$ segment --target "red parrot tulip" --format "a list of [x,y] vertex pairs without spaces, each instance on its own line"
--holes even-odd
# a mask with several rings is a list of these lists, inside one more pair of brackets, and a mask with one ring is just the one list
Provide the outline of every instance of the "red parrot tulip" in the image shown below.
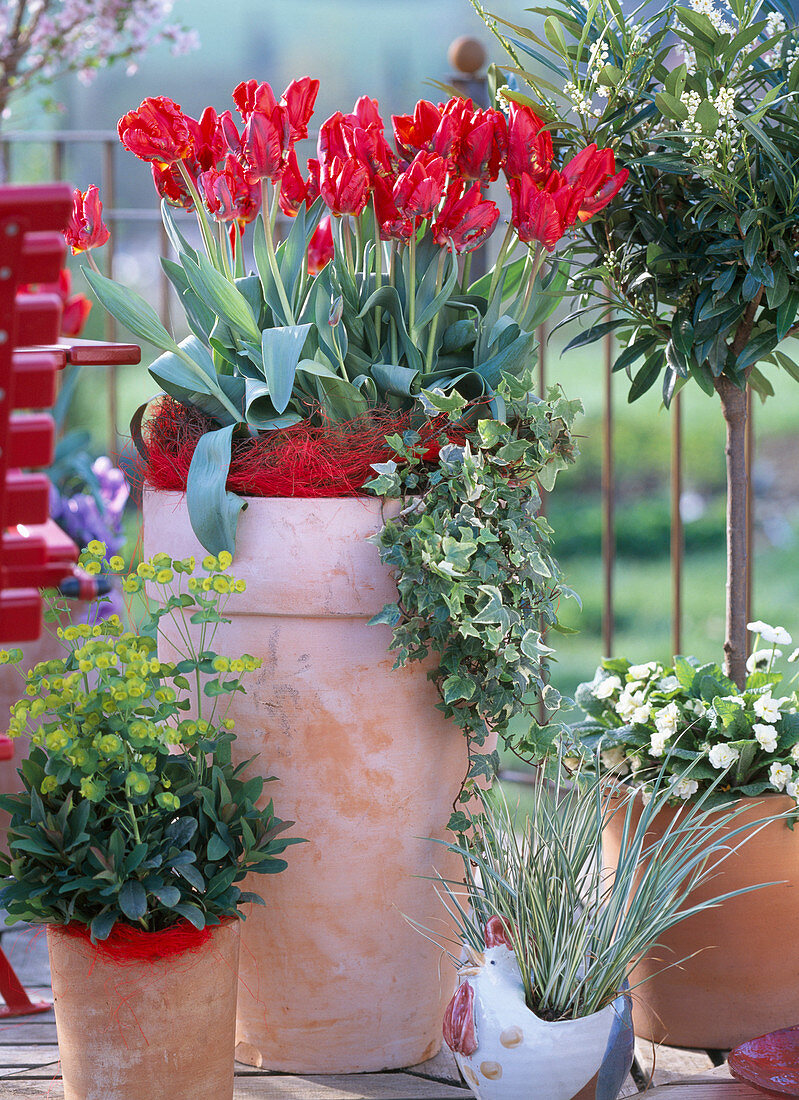
[[401,155],[411,159],[420,151],[436,152],[444,158],[449,155],[457,136],[457,121],[451,112],[447,115],[442,105],[436,106],[428,101],[421,100],[417,103],[413,115],[403,115],[391,116],[396,145]]
[[580,220],[585,221],[608,204],[625,183],[629,175],[627,168],[616,172],[614,152],[609,148],[599,150],[593,142],[585,148],[563,167],[562,174],[567,183],[580,186],[584,189],[585,197],[579,211]]
[[432,235],[438,245],[447,246],[452,242],[455,251],[459,253],[471,251],[481,245],[494,229],[499,217],[499,210],[495,203],[484,198],[478,182],[469,187],[464,180],[455,180],[450,185],[443,205],[432,225]]
[[447,1045],[452,1051],[468,1056],[478,1048],[474,1024],[474,990],[468,981],[462,981],[445,1010],[443,1025],[443,1036]]
[[367,168],[356,159],[351,157],[343,158],[335,155],[329,164],[322,162],[322,171],[320,189],[323,199],[333,213],[339,215],[348,214],[359,215],[366,206],[370,189],[370,182]]
[[111,234],[102,219],[102,204],[99,198],[99,191],[97,185],[91,185],[84,193],[77,189],[73,192],[73,207],[67,227],[64,231],[64,235],[74,255],[105,244]]
[[503,165],[504,171],[509,178],[517,178],[523,175],[529,175],[536,182],[543,182],[550,171],[553,154],[553,148],[551,134],[543,128],[543,122],[532,109],[524,105],[511,103],[509,119],[507,125],[507,148]]
[[390,181],[382,177],[377,177],[373,183],[373,197],[381,238],[385,240],[393,239],[407,241],[415,227],[415,219],[399,211],[394,200],[392,187]]
[[139,108],[126,114],[118,123],[118,132],[121,143],[136,156],[143,160],[171,164],[183,160],[191,154],[193,145],[193,136],[186,118],[182,112],[180,106],[167,97],[156,97],[144,99]]
[[62,305],[60,332],[62,336],[75,337],[79,336],[91,311],[92,303],[87,297],[81,294],[71,295],[71,273],[66,269],[62,269],[59,274],[58,281],[53,283],[32,284],[19,287],[23,293],[55,294],[61,299]]
[[584,190],[565,183],[560,175],[555,172],[550,174],[546,189],[541,189],[530,175],[526,174],[508,181],[512,210],[511,220],[517,231],[520,241],[527,243],[535,241],[552,250],[565,233],[568,227],[574,223],[584,197]]
[[233,91],[232,97],[245,123],[254,112],[271,115],[278,104],[270,85],[266,82],[260,83],[252,79],[247,81],[240,82]]
[[220,119],[214,108],[209,106],[203,112],[198,121],[186,115],[186,121],[192,134],[193,144],[190,160],[194,175],[198,175],[202,172],[214,167],[223,159],[226,151],[226,141],[220,125]]
[[190,211],[194,208],[194,203],[184,178],[176,166],[161,164],[153,162],[151,166],[153,179],[158,195],[172,205]]
[[286,109],[291,129],[291,141],[308,138],[307,126],[313,114],[314,107],[320,84],[319,80],[307,76],[290,83],[284,92],[280,102]]
[[422,152],[417,154],[406,170],[398,176],[393,187],[393,199],[401,214],[426,218],[431,216],[442,198],[447,170],[447,166],[443,158],[434,153]]
[[309,209],[319,192],[319,181],[318,162],[314,161],[315,172],[309,161],[309,176],[305,180],[300,172],[295,151],[292,147],[280,178],[281,184],[279,199],[280,208],[287,217],[295,217],[303,204]]
[[309,243],[307,255],[308,259],[308,269],[310,274],[315,275],[333,258],[334,252],[331,218],[327,216],[322,218]]
[[492,110],[465,112],[461,120],[460,133],[456,144],[453,158],[457,172],[467,180],[477,180],[483,183],[493,182],[498,177],[500,166],[507,144],[507,123],[502,112]]
[[246,165],[248,179],[252,182],[265,178],[274,180],[282,173],[289,148],[290,126],[284,108],[277,107],[270,117],[255,111],[248,117],[241,141],[241,152]]
[[218,221],[225,222],[236,221],[240,227],[253,220],[257,216],[260,206],[260,187],[248,179],[246,168],[241,161],[231,154],[227,154],[222,169],[213,168],[202,174],[199,180],[208,210]]

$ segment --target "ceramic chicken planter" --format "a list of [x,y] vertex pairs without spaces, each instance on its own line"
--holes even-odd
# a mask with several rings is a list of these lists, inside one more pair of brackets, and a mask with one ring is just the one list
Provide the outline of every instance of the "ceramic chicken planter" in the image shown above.
[[607,1008],[581,1019],[553,1022],[543,1021],[527,1008],[518,964],[499,918],[490,918],[486,928],[486,950],[482,955],[474,954],[473,965],[462,968],[459,986],[444,1017],[444,1038],[454,1055],[464,1078],[479,1100],[615,1100],[632,1063],[634,1039],[629,995],[623,993]]

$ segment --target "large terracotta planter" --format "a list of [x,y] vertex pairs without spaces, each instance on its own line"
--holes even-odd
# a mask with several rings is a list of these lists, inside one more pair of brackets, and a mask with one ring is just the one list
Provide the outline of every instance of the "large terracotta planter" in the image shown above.
[[121,962],[99,951],[88,939],[71,934],[56,926],[48,926],[48,943],[59,1048],[65,1100],[233,1100],[235,1016],[240,921],[234,919],[214,928],[209,942],[178,955],[144,961]]
[[[783,821],[773,821],[745,842],[741,850],[728,858],[713,877],[691,894],[690,903],[759,883],[778,883],[726,901],[721,905],[690,917],[665,934],[657,946],[630,975],[630,986],[649,978],[633,990],[635,1032],[639,1037],[680,1047],[730,1049],[748,1038],[796,1023],[799,1018],[799,960],[791,946],[799,941],[799,830],[791,831]],[[795,803],[786,796],[774,794],[756,798],[732,828],[789,810]],[[612,819],[606,831],[605,860],[607,867],[617,866],[622,813]],[[661,812],[654,822],[655,835],[662,835],[676,811]],[[663,967],[682,959],[688,961],[657,974]]]
[[[437,693],[421,664],[394,671],[388,626],[368,626],[369,618],[397,595],[389,573],[366,537],[382,527],[380,501],[368,498],[341,499],[251,499],[240,520],[233,574],[248,581],[248,593],[230,604],[233,622],[219,630],[216,652],[253,654],[263,659],[263,668],[247,681],[247,694],[234,696],[238,758],[258,756],[257,769],[279,780],[267,789],[280,817],[296,819],[295,833],[309,840],[289,850],[287,872],[248,884],[265,897],[266,907],[253,907],[243,928],[237,1057],[246,1063],[289,1072],[357,1072],[413,1065],[433,1055],[441,1044],[441,1018],[454,986],[454,976],[439,950],[410,925],[406,917],[448,935],[429,876],[435,867],[447,877],[460,876],[460,862],[427,838],[442,836],[468,765],[462,732],[436,711]],[[182,494],[148,492],[144,499],[144,554],[162,551],[179,557],[204,554],[191,531]]]

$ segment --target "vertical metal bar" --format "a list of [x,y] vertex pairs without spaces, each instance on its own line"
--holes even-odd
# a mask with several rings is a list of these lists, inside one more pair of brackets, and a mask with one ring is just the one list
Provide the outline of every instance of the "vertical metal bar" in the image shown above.
[[[612,393],[612,370],[614,358],[613,335],[609,332],[604,339],[605,357],[605,376],[603,426],[602,498],[602,552],[604,601],[602,615],[603,654],[608,657],[613,655],[614,623],[613,587],[615,556],[615,531],[614,516],[615,508]],[[606,320],[613,319],[609,311]]]
[[52,171],[54,180],[61,181],[64,179],[65,144],[61,140],[57,140],[53,143],[52,150]]
[[0,182],[5,183],[11,183],[11,143],[7,141],[0,141]]
[[[105,368],[107,384],[107,404],[109,420],[108,433],[108,455],[114,457],[117,452],[118,378],[118,369],[116,365],[111,365]],[[105,209],[109,214],[115,211],[115,186],[114,153],[116,143],[112,140],[105,140],[103,144],[101,177],[102,181],[101,193]],[[115,249],[115,237],[119,230],[120,222],[115,219],[113,223],[114,229],[106,246],[106,263],[108,276],[113,277]],[[106,318],[106,339],[112,343],[117,337],[116,321],[108,312]]]
[[[754,391],[749,386],[747,393],[746,445],[745,451],[746,471],[746,558],[747,562],[746,577],[746,606],[747,622],[753,621],[754,585],[754,502],[752,483],[752,478],[755,455],[754,411]],[[751,642],[751,636],[747,633],[747,639]]]
[[672,403],[671,411],[672,421],[671,460],[671,519],[670,542],[672,585],[672,654],[676,655],[682,653],[682,591],[684,548],[684,533],[681,512],[682,482],[682,396],[678,393]]

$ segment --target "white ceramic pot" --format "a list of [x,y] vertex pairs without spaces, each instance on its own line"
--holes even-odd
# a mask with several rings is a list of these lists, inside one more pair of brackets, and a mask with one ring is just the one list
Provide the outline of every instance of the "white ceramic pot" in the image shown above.
[[597,1013],[575,1020],[550,1022],[540,1019],[526,1006],[523,987],[515,954],[507,947],[501,944],[487,948],[475,966],[467,967],[445,1017],[444,1033],[464,1078],[479,1100],[615,1100],[632,1063],[634,1042],[629,995],[622,994],[613,1003]]

